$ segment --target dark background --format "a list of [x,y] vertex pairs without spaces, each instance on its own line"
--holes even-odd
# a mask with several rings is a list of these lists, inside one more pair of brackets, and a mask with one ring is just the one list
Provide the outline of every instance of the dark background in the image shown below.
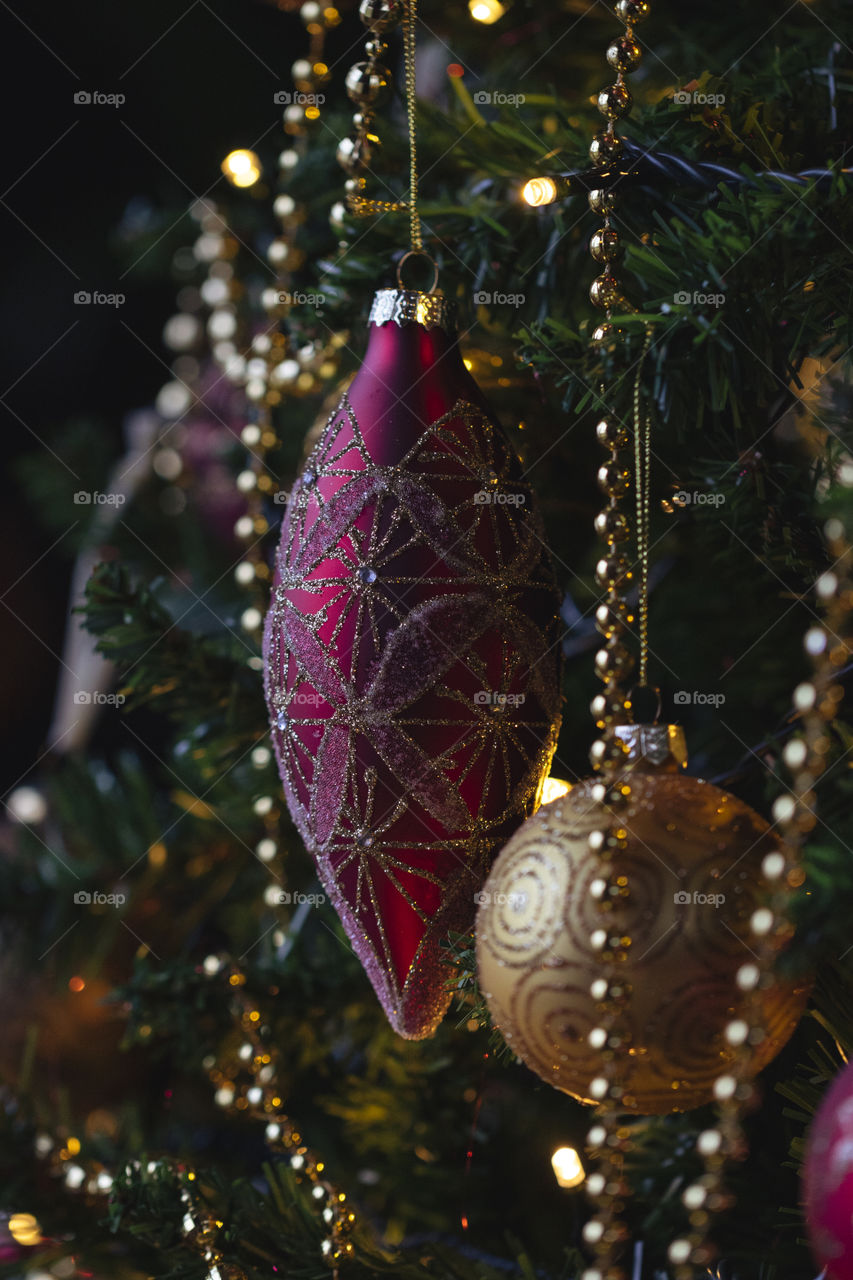
[[[3,271],[0,277],[0,410],[3,414],[0,608],[0,720],[3,726],[0,767],[4,795],[38,759],[48,726],[65,623],[71,556],[44,524],[19,480],[14,461],[45,446],[57,447],[60,430],[75,418],[95,421],[109,457],[116,453],[126,412],[149,404],[169,375],[161,328],[176,306],[167,263],[175,237],[168,235],[140,261],[138,230],[150,223],[154,239],[183,215],[194,197],[222,193],[221,160],[232,147],[255,147],[270,161],[285,143],[274,92],[290,84],[290,64],[305,52],[306,36],[299,16],[256,0],[139,0],[27,5],[0,6],[3,56],[4,160],[2,178]],[[120,308],[74,305],[74,293],[79,289],[126,294]],[[353,33],[346,21],[327,41],[327,62],[346,57]],[[79,91],[126,95],[123,105],[76,104],[73,96]]]

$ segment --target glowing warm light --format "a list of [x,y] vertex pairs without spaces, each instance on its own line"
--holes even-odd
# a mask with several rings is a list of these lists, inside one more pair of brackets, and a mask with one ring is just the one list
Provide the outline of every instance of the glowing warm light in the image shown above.
[[550,776],[544,780],[542,791],[541,803],[544,804],[548,803],[567,794],[571,788],[571,784],[561,779]]
[[85,980],[79,976],[74,976],[69,981],[68,985],[70,990],[74,993],[78,993],[85,989]]
[[30,1247],[37,1245],[42,1239],[40,1228],[37,1219],[30,1213],[16,1213],[11,1215],[8,1221],[8,1230],[13,1239],[21,1246]]
[[262,170],[259,158],[253,151],[245,149],[239,149],[229,153],[222,162],[222,172],[233,185],[239,188],[246,188],[255,184],[260,177]]
[[555,182],[549,177],[531,179],[525,185],[522,191],[522,197],[531,207],[540,207],[554,202],[557,195],[557,187]]
[[500,19],[506,11],[506,7],[498,0],[469,0],[469,13],[474,20],[489,25]]
[[149,847],[148,852],[148,860],[151,867],[160,868],[167,862],[167,848],[162,842],[158,842]]
[[551,1159],[552,1166],[558,1185],[563,1188],[571,1188],[579,1185],[585,1180],[585,1173],[576,1149],[569,1147],[561,1147],[553,1152]]

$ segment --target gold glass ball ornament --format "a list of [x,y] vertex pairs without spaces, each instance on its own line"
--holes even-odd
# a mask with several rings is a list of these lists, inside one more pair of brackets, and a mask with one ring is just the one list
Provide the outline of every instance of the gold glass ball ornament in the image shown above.
[[619,280],[607,271],[593,280],[588,293],[593,304],[601,308],[613,307],[621,298],[621,286]]
[[356,133],[345,137],[338,144],[336,155],[337,160],[342,169],[351,175],[368,166],[373,162],[374,152],[379,148],[379,140],[377,136],[364,133]]
[[623,496],[628,490],[630,486],[630,474],[626,468],[619,463],[608,462],[601,465],[597,473],[597,478],[600,489],[609,497],[616,498]]
[[625,448],[629,441],[629,434],[623,423],[616,419],[602,418],[596,426],[596,437],[602,447],[617,450]]
[[358,62],[350,68],[345,78],[346,91],[351,100],[360,107],[373,106],[385,96],[391,84],[391,74],[386,68],[370,62]]
[[614,69],[623,73],[633,70],[639,64],[642,54],[640,46],[633,37],[626,35],[612,41],[606,52],[607,61]]
[[[605,321],[595,327],[590,336],[590,346],[598,351],[600,355],[612,360],[622,359],[626,356],[625,330],[609,321]],[[601,483],[601,469],[599,473],[599,483]]]
[[374,32],[379,33],[387,31],[398,25],[402,21],[404,14],[404,7],[403,0],[361,0],[359,7],[359,15],[364,25]]
[[627,518],[624,513],[615,507],[608,507],[597,513],[594,524],[595,530],[599,538],[611,544],[626,541],[630,536],[630,526]]
[[611,227],[602,227],[593,234],[590,241],[590,254],[596,262],[612,263],[620,260],[624,253],[624,247],[618,233]]
[[[682,731],[674,725],[627,726],[614,730],[626,750],[626,764],[618,781],[587,780],[542,808],[517,831],[500,854],[486,882],[476,924],[479,981],[494,1021],[512,1050],[547,1083],[587,1103],[591,1083],[602,1071],[600,1018],[596,999],[604,974],[598,941],[626,956],[619,967],[620,980],[628,992],[619,1073],[624,1111],[647,1115],[687,1110],[712,1101],[714,1083],[734,1057],[724,1032],[733,1019],[743,1017],[744,999],[736,974],[750,958],[750,921],[763,902],[762,861],[779,843],[765,821],[742,801],[706,782],[680,773],[686,758]],[[801,1015],[808,995],[808,983],[777,980],[756,993],[764,1037],[754,1047],[753,1071],[759,1072],[785,1044]],[[600,800],[618,790],[627,797],[619,812],[621,845],[603,862],[600,848],[614,818]]]
[[649,0],[617,0],[616,7],[617,16],[624,22],[632,25],[639,24],[647,18],[650,10]]
[[[624,143],[617,135],[609,133],[601,133],[595,135],[592,139],[589,150],[590,161],[597,167],[604,168],[619,163],[624,154]],[[594,206],[595,211],[603,211],[604,205],[601,210]]]
[[[616,193],[611,190],[595,188],[588,193],[588,201],[590,209],[595,213],[602,215],[610,215],[616,211],[618,204]],[[590,152],[590,158],[596,163],[603,165],[608,162],[595,156],[591,145]],[[593,140],[593,147],[597,144],[598,138]],[[609,135],[599,135],[599,137],[606,137]]]
[[598,108],[601,114],[612,120],[622,118],[630,112],[632,105],[632,96],[626,84],[616,83],[603,89],[598,95],[597,102]]

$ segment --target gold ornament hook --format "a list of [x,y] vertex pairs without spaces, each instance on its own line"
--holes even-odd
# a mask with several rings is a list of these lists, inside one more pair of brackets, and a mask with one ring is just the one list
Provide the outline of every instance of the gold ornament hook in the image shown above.
[[396,275],[398,287],[402,290],[413,288],[404,283],[402,277],[403,266],[409,259],[421,257],[427,259],[433,270],[433,281],[427,293],[433,294],[436,292],[439,275],[438,265],[430,253],[422,248],[412,248],[405,253],[398,262]]
[[641,679],[629,689],[627,699],[632,707],[636,707],[636,703],[635,694],[639,691],[645,689],[655,695],[657,702],[656,710],[652,722],[653,725],[658,725],[662,714],[662,696],[660,687],[655,685],[649,684],[645,680]]

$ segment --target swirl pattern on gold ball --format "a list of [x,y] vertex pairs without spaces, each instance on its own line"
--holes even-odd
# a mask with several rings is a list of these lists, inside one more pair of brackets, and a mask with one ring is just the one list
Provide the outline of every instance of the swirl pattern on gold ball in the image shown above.
[[[546,1081],[583,1101],[601,1058],[586,1039],[598,1020],[590,987],[601,971],[591,938],[606,920],[610,932],[631,939],[624,975],[631,990],[627,1029],[631,1043],[626,1066],[624,1110],[645,1114],[690,1109],[712,1100],[713,1084],[732,1055],[722,1033],[743,1003],[735,973],[749,957],[749,920],[761,900],[761,862],[777,843],[767,823],[741,801],[698,779],[666,773],[633,774],[626,818],[627,846],[614,860],[615,882],[623,872],[629,889],[603,918],[595,898],[602,862],[589,848],[588,836],[602,826],[601,808],[592,798],[592,783],[579,784],[568,796],[543,807],[507,844],[486,883],[477,919],[479,979],[494,1020],[513,1050]],[[759,1070],[785,1043],[802,1011],[808,988],[777,983],[762,998],[766,1038],[756,1049]]]

